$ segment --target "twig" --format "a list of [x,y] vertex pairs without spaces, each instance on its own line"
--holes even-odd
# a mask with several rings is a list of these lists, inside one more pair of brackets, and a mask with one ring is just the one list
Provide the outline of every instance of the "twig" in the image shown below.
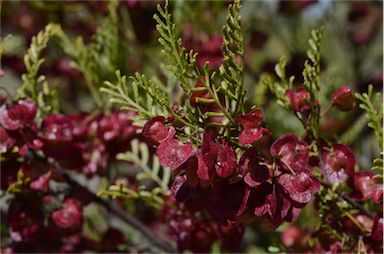
[[[375,216],[375,214],[371,212],[366,210],[363,206],[355,201],[350,197],[348,195],[337,190],[335,192],[342,198],[350,204],[355,208],[359,210],[359,211],[373,219]],[[328,188],[332,188],[332,185],[322,180],[319,180],[319,181],[323,186]]]
[[173,244],[168,241],[160,236],[155,234],[144,224],[134,217],[128,214],[118,206],[112,202],[108,200],[103,199],[95,194],[79,183],[68,174],[57,162],[50,159],[47,159],[36,154],[35,153],[33,158],[41,161],[48,162],[53,166],[54,170],[60,174],[64,178],[68,184],[74,188],[80,189],[86,192],[92,196],[93,200],[103,206],[117,217],[134,228],[142,233],[152,244],[156,246],[160,249],[168,253],[177,253],[177,251],[173,245]]

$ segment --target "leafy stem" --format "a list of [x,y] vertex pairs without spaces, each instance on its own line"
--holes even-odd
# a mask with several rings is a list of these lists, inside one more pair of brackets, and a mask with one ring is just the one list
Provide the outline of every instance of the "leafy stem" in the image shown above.
[[168,68],[177,78],[180,82],[180,84],[185,92],[189,95],[191,94],[189,79],[198,79],[197,75],[191,71],[195,65],[196,59],[197,54],[192,51],[192,50],[188,53],[182,45],[182,39],[176,36],[175,25],[171,20],[171,16],[168,11],[168,0],[166,0],[164,8],[157,4],[157,8],[160,15],[156,14],[153,16],[157,23],[156,27],[160,35],[158,41],[163,47],[162,51],[167,58],[170,62]]
[[373,129],[378,142],[380,149],[383,145],[383,130],[382,126],[383,108],[381,104],[381,93],[373,94],[373,86],[369,84],[367,93],[361,93],[363,94],[356,93],[355,95],[357,99],[361,102],[359,106],[366,112],[369,121],[368,126]]

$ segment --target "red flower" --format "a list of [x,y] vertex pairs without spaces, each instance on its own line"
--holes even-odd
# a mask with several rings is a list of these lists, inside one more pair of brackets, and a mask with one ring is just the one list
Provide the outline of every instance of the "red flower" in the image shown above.
[[162,166],[169,166],[174,170],[178,168],[182,165],[191,157],[195,154],[194,150],[191,143],[180,144],[179,140],[174,138],[170,138],[162,142],[157,149],[156,153]]
[[247,185],[243,197],[242,202],[237,212],[237,216],[241,215],[242,214],[247,211],[256,216],[261,216],[265,214],[269,211],[270,206],[268,202],[267,201],[267,197],[272,193],[273,189],[272,184],[268,183],[269,182],[265,182],[252,189],[248,186]]
[[353,198],[364,201],[367,200],[371,199],[375,202],[378,203],[381,199],[383,191],[383,185],[376,182],[376,179],[373,177],[376,175],[370,172],[359,172],[354,174],[353,173],[353,177],[351,177],[349,182],[348,182],[350,186],[353,190],[354,192],[352,194]]
[[215,171],[219,177],[227,177],[231,175],[235,171],[236,165],[236,155],[231,145],[224,139],[216,141],[211,133],[205,131],[203,139],[203,143],[198,154],[198,165],[197,174],[201,180],[210,180],[214,175]]
[[62,208],[53,212],[51,216],[56,225],[64,229],[77,228],[82,225],[82,208],[80,203],[77,199],[69,198],[64,201],[63,206]]
[[189,186],[187,182],[187,179],[185,175],[181,175],[183,176],[177,176],[174,180],[171,187],[171,193],[175,198],[178,202],[185,202],[188,198],[189,197],[191,188]]
[[279,166],[284,170],[287,171],[297,172],[301,171],[305,169],[308,163],[309,159],[309,149],[307,143],[299,139],[297,135],[291,134],[287,134],[274,142],[271,147],[270,150],[271,155],[275,157]]
[[234,150],[230,144],[224,139],[220,139],[222,140],[219,140],[218,148],[219,148],[217,159],[215,166],[216,172],[220,177],[227,177],[231,175],[235,171],[236,165],[236,155]]
[[215,221],[220,223],[225,224],[229,221],[234,221],[240,208],[242,204],[242,199],[245,193],[246,189],[246,184],[240,181],[234,184],[230,184],[226,181],[222,181],[216,183],[205,195],[204,210],[206,210]]
[[338,110],[343,111],[349,111],[355,108],[356,104],[356,100],[354,96],[350,87],[346,86],[342,86],[334,91],[331,97],[331,101],[332,105],[336,107]]
[[279,184],[275,184],[273,192],[267,196],[266,202],[269,204],[268,214],[274,224],[278,225],[285,221],[291,222],[297,220],[304,205],[300,203],[294,201],[286,194],[286,190]]
[[268,214],[272,220],[276,224],[280,224],[283,220],[291,222],[296,220],[301,212],[302,204],[296,203],[291,201],[286,195],[284,189],[280,184],[276,184],[272,193],[267,196],[266,201],[269,205]]
[[291,174],[284,174],[280,176],[278,180],[280,185],[284,188],[284,190],[292,200],[299,203],[304,204],[308,203],[311,199],[314,193],[318,192],[320,189],[320,183],[311,175],[309,171],[301,171],[295,176]]
[[354,172],[354,168],[356,163],[356,160],[354,155],[350,148],[344,145],[340,144],[335,144],[331,150],[323,150],[321,158],[322,158],[321,168],[324,174],[330,183],[335,184],[344,182],[348,176],[353,176]]
[[261,139],[263,135],[263,133],[268,133],[268,131],[262,127],[263,119],[264,117],[262,111],[259,109],[254,109],[252,110],[246,114],[240,115],[236,117],[236,120],[242,128],[242,131],[240,132],[239,139],[239,143],[242,144],[251,144]]
[[7,217],[7,223],[9,223],[9,233],[11,238],[13,242],[23,242],[25,243],[32,242],[42,230],[44,222],[44,214],[42,210],[42,205],[40,199],[33,195],[29,195],[28,197],[22,197],[18,196],[12,200],[11,204],[8,210]]
[[16,140],[9,135],[7,131],[7,130],[2,127],[0,127],[0,152],[5,153],[3,152],[7,152],[10,148],[12,148],[16,141]]
[[305,115],[307,115],[309,112],[311,108],[310,101],[310,95],[306,90],[304,87],[299,87],[296,91],[292,89],[288,89],[285,94],[289,99],[290,100],[292,109]]
[[218,155],[218,147],[216,143],[213,135],[209,132],[205,132],[203,138],[203,142],[201,147],[198,153],[198,165],[197,174],[200,179],[204,180],[208,180],[212,177],[214,173],[214,169],[213,168]]
[[374,219],[372,230],[372,238],[374,241],[383,242],[383,225],[384,227],[383,218],[379,215],[381,214],[377,214]]
[[6,109],[6,105],[0,106],[0,124],[6,129],[11,130],[15,130],[20,128],[24,126],[30,126],[34,125],[34,119],[36,115],[37,111],[36,103],[29,99],[19,100],[19,101],[15,102]]
[[[6,103],[9,97],[8,93],[3,89],[0,89],[0,106],[1,106]],[[1,76],[1,68],[0,70],[0,78]]]
[[241,175],[244,176],[244,181],[251,187],[256,187],[263,183],[267,181],[269,177],[269,171],[267,166],[265,165],[260,164],[260,163],[257,151],[255,148],[251,147],[246,150],[240,158],[238,170]]
[[37,137],[37,126],[34,120],[37,112],[37,108],[33,101],[29,99],[24,99],[13,103],[7,107],[7,105],[2,105],[0,108],[0,127],[4,128],[6,132],[0,131],[5,134],[1,139],[2,147],[6,147],[7,150],[14,146],[17,146],[19,149],[18,154],[23,157],[29,149],[36,150],[41,148],[42,143]]
[[166,119],[162,116],[156,116],[147,121],[143,128],[142,132],[142,136],[143,135],[147,141],[147,142],[153,145],[159,145],[160,142],[164,140],[169,137],[170,129],[164,124]]
[[257,149],[253,147],[251,147],[245,150],[240,158],[239,163],[238,172],[241,176],[245,176],[245,175],[249,170],[257,165],[259,161],[259,155]]
[[135,112],[125,111],[117,111],[109,115],[103,115],[101,119],[96,123],[98,124],[97,133],[100,138],[106,142],[111,142],[119,139],[128,140],[134,135],[136,134],[137,127],[133,126],[133,122],[131,118],[134,116]]
[[80,125],[81,119],[77,116],[72,116],[57,114],[53,114],[44,118],[42,126],[42,130],[41,139],[43,143],[42,149],[46,155],[55,159],[64,167],[72,169],[79,169],[84,165],[85,161],[82,154],[85,152],[84,142],[77,139],[75,132],[77,125]]
[[198,165],[198,160],[196,156],[193,156],[187,161],[186,166],[186,171],[185,171],[187,179],[188,184],[193,187],[197,187],[200,182],[200,179],[197,173]]

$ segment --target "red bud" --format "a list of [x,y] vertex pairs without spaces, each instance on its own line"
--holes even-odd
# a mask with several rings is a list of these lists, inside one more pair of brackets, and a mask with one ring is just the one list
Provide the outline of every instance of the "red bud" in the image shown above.
[[334,107],[335,105],[337,109],[344,112],[347,111],[353,110],[355,108],[356,102],[355,98],[350,87],[346,86],[342,86],[334,91],[331,97],[331,102]]

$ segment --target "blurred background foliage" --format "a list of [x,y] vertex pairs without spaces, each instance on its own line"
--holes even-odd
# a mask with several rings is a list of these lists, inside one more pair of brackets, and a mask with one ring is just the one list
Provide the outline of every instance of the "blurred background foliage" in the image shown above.
[[[95,103],[89,91],[89,81],[95,87],[96,95],[102,103],[107,100],[98,91],[104,80],[114,80],[114,71],[118,69],[125,75],[133,75],[136,71],[159,77],[162,83],[174,88],[175,79],[164,67],[153,16],[156,12],[156,4],[162,1],[139,1],[135,0],[119,1],[116,10],[109,10],[107,1],[67,1],[2,1],[1,12],[1,69],[7,74],[0,79],[0,87],[13,96],[22,83],[21,76],[25,71],[23,59],[33,37],[50,22],[60,24],[68,39],[67,43],[54,38],[43,52],[45,61],[40,70],[41,74],[45,75],[50,85],[58,89],[60,109],[64,113],[111,109],[111,105],[103,104],[101,108]],[[287,57],[287,76],[294,75],[296,88],[302,83],[302,74],[311,29],[324,25],[324,36],[321,49],[322,58],[321,91],[322,97],[320,102],[325,109],[328,104],[330,95],[334,89],[343,85],[349,85],[357,92],[364,92],[371,83],[376,91],[382,90],[383,74],[383,42],[382,1],[337,1],[325,0],[275,1],[242,1],[241,13],[245,42],[245,86],[248,91],[248,103],[264,109],[268,126],[275,138],[290,132],[301,134],[303,130],[298,120],[277,103],[266,87],[258,82],[263,71],[274,75],[274,67],[281,56]],[[221,63],[222,30],[229,1],[186,1],[178,0],[171,3],[176,29],[183,37],[185,46],[199,53],[198,62],[210,61],[209,68],[217,68]],[[333,110],[321,121],[321,128],[324,134],[336,140],[340,133],[342,141],[352,147],[362,169],[371,167],[372,160],[380,151],[372,131],[366,125],[367,121],[360,109],[344,114]],[[282,225],[275,233],[267,227],[258,227],[255,222],[246,232],[244,243],[249,252],[266,251],[279,251],[279,233],[288,225]],[[91,226],[103,227],[95,214],[86,229],[91,238],[98,238]],[[297,223],[301,225],[314,218],[308,205]],[[91,56],[79,51],[81,43],[95,48],[100,54]],[[81,58],[93,56],[94,66],[81,66]],[[105,49],[98,39],[107,37],[114,47]],[[88,68],[92,68],[95,76],[87,76]],[[85,211],[90,214],[96,213],[93,206]],[[75,42],[75,38],[81,36],[83,42]]]

